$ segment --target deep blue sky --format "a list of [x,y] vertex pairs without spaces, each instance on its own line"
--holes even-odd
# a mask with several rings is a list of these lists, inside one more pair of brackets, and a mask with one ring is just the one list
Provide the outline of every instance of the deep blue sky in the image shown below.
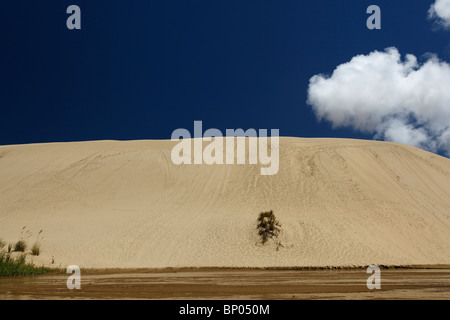
[[[180,127],[193,130],[193,120],[202,120],[204,128],[217,128],[223,131],[227,128],[278,128],[281,136],[372,138],[349,130],[333,130],[327,122],[318,123],[306,101],[309,78],[318,73],[331,73],[337,65],[348,61],[354,56],[395,45],[402,54],[411,53],[419,57],[428,52],[435,52],[443,60],[449,60],[448,33],[432,31],[432,22],[426,19],[431,0],[200,0],[166,1],[46,0],[42,1],[9,1],[2,3],[0,14],[0,58],[1,89],[0,144],[111,139],[169,139],[173,130]],[[67,30],[66,25],[66,8],[73,3],[80,6],[82,14],[82,30]],[[382,30],[367,30],[366,25],[366,9],[373,3],[382,8]]]

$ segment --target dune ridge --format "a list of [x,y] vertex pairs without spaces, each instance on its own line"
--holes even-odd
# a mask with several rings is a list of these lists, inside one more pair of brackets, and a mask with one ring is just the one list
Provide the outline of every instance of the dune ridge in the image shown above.
[[[271,176],[260,176],[260,165],[174,165],[171,161],[171,149],[177,143],[168,140],[100,141],[0,146],[0,238],[10,242],[16,241],[24,225],[34,234],[27,242],[32,245],[39,230],[43,229],[42,254],[33,258],[34,263],[64,267],[73,264],[86,268],[136,268],[231,267],[249,268],[390,265],[450,265],[450,159],[408,146],[388,142],[342,139],[312,139],[280,137],[280,166],[278,174]],[[258,213],[272,209],[282,225],[281,240],[284,247],[277,251],[274,244],[257,245],[256,220]]]

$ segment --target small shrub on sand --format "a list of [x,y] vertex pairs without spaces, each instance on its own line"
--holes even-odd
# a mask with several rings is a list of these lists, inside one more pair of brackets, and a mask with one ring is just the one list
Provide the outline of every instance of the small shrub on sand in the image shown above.
[[32,247],[31,250],[31,254],[35,256],[39,256],[40,252],[40,244],[37,242],[35,242]]
[[[257,228],[260,239],[258,242],[260,242],[264,245],[269,239],[277,238],[281,230],[281,224],[277,221],[275,216],[272,211],[265,212],[261,212],[257,220]],[[278,245],[277,248],[278,250]]]
[[14,251],[19,252],[25,252],[25,251],[27,247],[27,245],[25,241],[24,240],[20,240],[16,242],[14,246]]
[[40,237],[43,231],[44,230],[40,230],[38,234],[36,242],[33,245],[31,249],[31,251],[32,255],[39,256],[40,252],[40,242],[42,239]]
[[0,239],[0,251],[6,246],[6,242]]

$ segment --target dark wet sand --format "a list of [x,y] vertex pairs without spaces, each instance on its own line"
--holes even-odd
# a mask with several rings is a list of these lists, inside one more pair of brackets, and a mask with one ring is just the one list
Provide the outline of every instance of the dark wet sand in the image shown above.
[[0,299],[445,299],[450,300],[450,269],[388,270],[381,270],[381,290],[369,290],[366,285],[366,281],[369,276],[364,269],[342,270],[234,270],[207,270],[139,271],[131,272],[114,270],[110,271],[81,271],[81,290],[69,290],[65,284],[69,274],[57,274],[41,276],[13,278],[0,278]]

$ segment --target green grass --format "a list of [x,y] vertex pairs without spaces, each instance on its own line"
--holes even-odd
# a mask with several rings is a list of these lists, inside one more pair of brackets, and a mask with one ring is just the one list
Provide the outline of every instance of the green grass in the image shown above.
[[35,275],[48,273],[56,271],[50,268],[42,267],[38,267],[30,263],[26,263],[26,256],[27,255],[23,254],[14,258],[9,254],[4,252],[0,252],[0,277],[9,276]]

